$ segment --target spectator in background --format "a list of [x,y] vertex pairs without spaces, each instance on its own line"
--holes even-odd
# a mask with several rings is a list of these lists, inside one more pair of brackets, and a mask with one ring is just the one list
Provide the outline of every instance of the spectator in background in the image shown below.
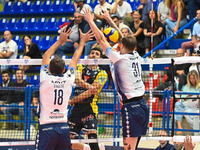
[[174,150],[185,150],[184,147],[184,142],[173,142],[174,144]]
[[[189,63],[185,63],[187,64],[178,64],[174,65],[174,73],[175,83],[177,86],[175,88],[176,90],[181,91],[183,86],[186,84],[187,84],[187,75],[189,71],[189,67],[192,65]],[[172,72],[172,67],[171,64],[167,70],[167,74],[168,78],[166,79],[164,83],[162,83],[153,89],[155,90],[159,90],[163,91],[168,88],[171,89],[172,89],[172,77],[173,79]],[[185,53],[184,54],[184,50],[182,50],[181,48],[177,50],[177,54],[176,57],[184,57]],[[158,95],[159,99],[162,100],[163,95]]]
[[145,50],[144,41],[145,37],[143,33],[144,27],[144,23],[141,19],[142,11],[140,8],[140,10],[136,10],[134,11],[132,17],[133,15],[133,21],[130,26],[130,27],[133,32],[133,36],[136,37],[137,41],[137,51],[140,55],[144,55],[145,54]]
[[169,8],[166,6],[165,1],[167,0],[163,0],[163,1],[159,3],[157,13],[158,17],[158,21],[159,21],[163,24],[165,24],[165,20],[169,17]]
[[132,10],[132,9],[129,3],[125,1],[121,0],[116,0],[116,2],[115,2],[111,5],[112,7],[112,14],[116,14],[114,15],[116,16],[120,19],[118,20],[123,20],[126,15],[129,16],[131,16]]
[[[189,71],[196,70],[198,74],[199,76],[200,74],[199,70],[200,71],[198,68],[199,66],[199,63],[195,63],[191,65],[189,69]],[[199,50],[200,44],[196,46],[198,46],[198,48],[195,48],[193,52],[192,51],[192,56],[200,56],[200,48]],[[200,79],[200,76],[199,77]]]
[[25,35],[23,39],[24,39],[24,46],[23,50],[24,56],[23,58],[28,59],[41,59],[42,57],[40,50],[37,44],[33,42],[32,41],[31,36],[29,35]]
[[[11,96],[13,92],[14,91],[1,89],[0,92],[0,105],[4,105],[11,101]],[[13,83],[10,79],[10,72],[6,71],[3,71],[2,74],[2,80],[1,87],[9,87],[13,85]],[[4,122],[2,128],[2,129],[6,129],[6,122]],[[4,111],[3,110],[3,107],[0,107],[0,112]]]
[[166,26],[166,38],[170,37],[172,34],[177,32],[179,28],[183,26],[187,23],[186,14],[184,9],[184,7],[185,9],[184,4],[182,0],[166,0],[166,5],[169,9],[169,18],[165,20]]
[[77,11],[81,13],[82,14],[84,14],[83,10],[86,8],[87,8],[91,9],[89,10],[92,11],[92,8],[87,4],[85,4],[85,0],[75,0],[74,4],[75,12],[77,12]]
[[[5,107],[3,110],[3,111],[5,115],[7,120],[13,120],[13,114],[19,114],[19,119],[20,121],[24,120],[24,107],[15,107],[18,106],[24,106],[25,96],[25,90],[15,90],[13,94],[12,92],[12,98],[10,102],[8,102],[8,105],[14,107]],[[17,80],[13,84],[14,87],[26,87],[29,83],[24,80],[23,81],[24,71],[19,69],[17,70],[16,71],[16,78]],[[17,127],[15,123],[12,123],[12,124],[9,129],[15,129]],[[18,130],[23,130],[23,125],[24,124],[20,123],[19,124]]]
[[136,9],[141,9],[142,11],[142,21],[146,23],[149,17],[149,11],[152,9],[151,6],[152,5],[151,0],[140,0],[141,5]]
[[87,20],[86,22],[85,19],[81,16],[80,12],[76,12],[75,11],[74,16],[75,19],[67,26],[66,31],[70,28],[71,28],[72,33],[70,34],[69,39],[68,41],[62,44],[62,46],[61,46],[56,50],[56,54],[60,55],[64,55],[65,52],[70,53],[74,53],[74,52],[78,46],[80,39],[80,34],[78,30],[81,29],[81,31],[84,31],[85,25],[87,24]]
[[[12,40],[12,35],[10,31],[6,30],[4,33],[4,37],[5,41],[0,43],[0,58],[3,59],[16,59],[18,54],[18,47],[16,42]],[[1,71],[9,69],[11,67],[8,65],[1,65]]]
[[200,9],[200,0],[189,0],[187,1],[188,7],[190,20],[191,20],[196,17],[196,11]]
[[184,140],[184,142],[174,142],[174,146],[175,150],[193,150],[194,149],[196,144],[192,142],[192,137],[188,135],[187,135]]
[[[8,104],[6,103],[10,102],[11,98],[11,91],[9,90],[0,90],[0,104]],[[8,87],[13,85],[13,83],[10,79],[10,72],[6,71],[4,71],[0,74],[2,75],[2,80],[1,87]]]
[[[170,141],[163,140],[159,140],[160,145],[154,150],[174,150],[174,146],[173,145],[168,142]],[[159,136],[162,137],[167,137],[167,135],[168,135],[166,130],[163,129],[159,131]]]
[[[29,35],[25,35],[23,39],[24,39],[24,46],[23,51],[24,55],[23,59],[42,59],[42,56],[39,48],[37,44],[33,42],[32,41],[31,36]],[[31,67],[28,65],[19,65],[19,69],[21,69],[25,71],[29,69]]]
[[[145,46],[145,53],[148,53],[151,48],[151,35],[153,34],[153,47],[157,46],[160,42],[161,44],[162,39],[160,38],[162,38],[163,26],[161,22],[159,21],[158,20],[156,11],[154,9],[152,12],[152,9],[149,13],[149,17],[146,24],[145,25],[144,32],[143,30],[145,38],[144,44]],[[152,34],[151,31],[151,23],[152,15],[153,17],[153,32]],[[153,12],[153,15],[152,14]]]
[[[94,38],[93,36],[92,40],[85,43],[84,51],[84,55],[87,56],[90,54],[91,49],[92,45],[94,45],[96,42],[95,36]],[[93,19],[98,28],[101,29],[101,22],[97,20],[94,13],[92,11],[91,13],[93,17]],[[86,33],[91,29],[88,23],[85,25],[84,32],[85,33]]]
[[130,30],[128,28],[124,27],[121,29],[121,31],[123,36],[126,36],[131,35]]
[[197,44],[200,43],[200,9],[196,11],[197,20],[198,20],[194,25],[193,30],[193,32],[192,35],[193,33],[192,40],[187,42],[182,43],[181,48],[186,52],[188,48],[196,48]]
[[[198,74],[195,70],[193,70],[189,72],[187,76],[187,83],[184,87],[182,91],[185,92],[192,92],[199,93],[200,91],[200,83],[199,79]],[[198,107],[196,106],[192,107],[194,108],[189,108],[190,106],[188,105],[188,101],[193,99],[181,99],[181,100],[176,102],[175,105],[175,110],[173,111],[178,112],[183,112],[188,110],[191,109],[194,111],[198,111]],[[177,124],[177,128],[180,129],[182,129],[182,124],[181,126],[183,115],[178,114],[180,115],[175,115],[175,120]],[[181,94],[181,98],[190,98],[194,97],[195,100],[195,97],[197,101],[197,95],[189,95],[183,94],[182,96]],[[182,134],[182,131],[177,131],[177,134]]]
[[[119,20],[118,16],[112,16],[112,18],[111,16],[112,20],[116,25],[119,29],[121,31],[122,28],[127,28],[131,34],[133,34],[130,28],[126,25],[120,22],[120,18]],[[113,27],[112,24],[111,27]],[[108,22],[109,22],[109,21],[108,20]]]
[[107,2],[104,0],[99,0],[100,4],[96,5],[94,9],[94,12],[97,19],[102,21],[104,19],[102,15],[102,12],[105,10],[111,10],[111,5]]

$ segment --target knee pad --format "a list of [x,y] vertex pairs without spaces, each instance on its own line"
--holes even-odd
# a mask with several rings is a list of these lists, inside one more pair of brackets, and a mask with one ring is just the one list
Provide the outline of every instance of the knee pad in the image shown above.
[[93,133],[89,134],[88,135],[88,139],[97,139],[97,134]]
[[[89,143],[89,145],[91,149],[92,150],[99,150],[99,148],[98,143]],[[97,134],[93,133],[89,134],[88,135],[88,139],[97,139]]]

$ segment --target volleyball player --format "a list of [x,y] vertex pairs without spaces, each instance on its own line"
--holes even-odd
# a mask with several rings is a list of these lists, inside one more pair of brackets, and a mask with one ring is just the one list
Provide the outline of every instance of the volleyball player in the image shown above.
[[84,35],[80,29],[79,31],[81,40],[78,48],[75,52],[71,60],[67,71],[64,74],[65,68],[65,62],[59,57],[53,58],[55,59],[50,60],[50,58],[55,52],[58,47],[63,43],[67,42],[69,35],[73,32],[69,30],[66,32],[61,32],[59,39],[46,51],[43,57],[41,69],[40,74],[40,90],[39,113],[39,124],[40,124],[38,133],[36,139],[36,150],[52,150],[56,149],[63,150],[72,150],[71,145],[69,127],[67,123],[67,107],[69,99],[72,89],[72,85],[75,80],[75,70],[78,61],[82,53],[84,46],[87,41],[91,39],[92,35],[91,35],[90,31],[85,34]]
[[[79,138],[79,135],[82,130],[88,137],[88,139],[97,139],[97,129],[98,121],[96,117],[97,117],[98,111],[97,101],[98,99],[98,95],[102,89],[107,80],[107,73],[96,64],[97,65],[78,65],[78,68],[76,74],[76,79],[75,81],[77,85],[74,91],[74,97],[70,100],[70,104],[75,102],[75,104],[71,112],[68,123],[70,127],[70,130],[71,138],[75,138],[75,139]],[[74,149],[81,149],[85,150],[88,149],[95,150],[99,150],[104,149],[102,145],[99,146],[98,143],[89,143],[90,148],[86,148],[89,146],[87,145],[83,145],[81,146],[77,144],[73,144],[72,147]],[[90,53],[88,56],[89,59],[101,59],[102,57],[102,50],[97,47],[93,47],[95,48],[92,48]],[[97,91],[94,95],[91,91],[91,90],[95,92],[95,88]]]
[[124,145],[125,150],[133,150],[137,149],[138,144],[140,140],[141,136],[146,134],[147,127],[149,118],[149,108],[146,102],[143,98],[144,93],[145,89],[141,76],[141,72],[140,57],[138,53],[134,49],[137,43],[135,37],[131,36],[126,36],[121,39],[121,43],[120,52],[118,52],[111,48],[109,44],[106,40],[103,34],[96,26],[91,18],[91,14],[88,9],[85,9],[84,12],[85,13],[84,17],[88,22],[98,42],[101,46],[107,57],[111,60],[112,64],[111,69],[112,75],[118,94],[121,99],[123,103],[122,112],[123,139]]

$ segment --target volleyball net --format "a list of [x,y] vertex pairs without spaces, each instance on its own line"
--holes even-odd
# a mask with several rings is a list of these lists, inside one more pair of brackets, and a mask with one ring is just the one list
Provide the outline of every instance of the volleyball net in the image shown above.
[[[175,85],[171,83],[165,90],[156,90],[156,87],[166,82],[167,78],[167,71],[170,67],[170,65],[189,63],[196,63],[200,62],[200,58],[196,57],[186,57],[182,58],[176,58],[172,60],[168,58],[153,59],[141,58],[142,70],[142,78],[145,85],[145,93],[144,98],[150,106],[150,114],[149,127],[146,135],[141,140],[159,140],[162,138],[168,138],[168,140],[175,140],[176,138],[170,136],[175,136],[178,130],[183,135],[189,134],[193,135],[194,141],[200,142],[200,140],[195,137],[200,135],[199,116],[199,106],[195,112],[178,112],[174,111],[175,103],[180,100],[180,95],[197,95],[195,99],[198,101],[200,91],[195,93],[179,92],[173,89]],[[38,127],[38,117],[36,111],[39,98],[39,76],[41,60],[37,60],[31,59],[27,60],[19,59],[8,60],[0,59],[1,69],[1,73],[3,73],[3,69],[7,68],[11,73],[10,77],[11,81],[16,82],[19,77],[16,71],[20,65],[26,65],[30,68],[23,74],[23,78],[27,83],[27,85],[23,87],[0,87],[1,96],[0,113],[0,142],[17,141],[26,141],[35,140]],[[78,64],[89,65],[98,65],[105,70],[108,75],[105,84],[100,93],[97,100],[98,112],[98,140],[102,142],[122,142],[122,126],[120,108],[121,110],[122,105],[117,95],[109,69],[110,61],[106,59],[96,60],[80,59]],[[179,115],[183,116],[182,129],[176,127],[175,115]],[[96,142],[96,139],[79,139],[78,140],[74,140],[71,142]],[[166,130],[169,137],[159,137],[159,131],[163,129]],[[11,104],[18,102],[17,98],[24,98],[23,105]],[[66,69],[71,59],[65,59]],[[0,82],[2,83],[3,74],[0,75]],[[192,116],[192,120],[188,120],[187,116]],[[81,134],[82,137],[87,138],[82,131]],[[19,93],[24,96],[19,97]],[[68,108],[71,110],[73,106]],[[69,112],[70,117],[70,111]]]

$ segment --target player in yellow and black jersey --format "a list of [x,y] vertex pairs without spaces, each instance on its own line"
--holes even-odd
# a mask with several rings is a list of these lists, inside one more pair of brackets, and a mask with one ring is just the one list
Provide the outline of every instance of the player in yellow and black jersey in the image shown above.
[[[97,127],[98,123],[97,119],[98,109],[97,103],[98,95],[102,89],[107,80],[108,75],[107,75],[106,71],[102,70],[98,65],[88,65],[84,66],[82,65],[78,65],[78,67],[76,71],[76,77],[75,81],[77,85],[74,91],[74,95],[70,102],[77,101],[77,103],[75,103],[70,115],[68,123],[70,127],[71,138],[77,138],[82,130],[88,137],[88,139],[92,139],[97,138]],[[89,59],[98,59],[102,58],[102,50],[96,47],[94,48],[93,48],[88,56]],[[89,145],[91,149],[92,150],[99,150],[99,148],[98,143],[90,143]],[[73,144],[72,147],[73,149]]]

